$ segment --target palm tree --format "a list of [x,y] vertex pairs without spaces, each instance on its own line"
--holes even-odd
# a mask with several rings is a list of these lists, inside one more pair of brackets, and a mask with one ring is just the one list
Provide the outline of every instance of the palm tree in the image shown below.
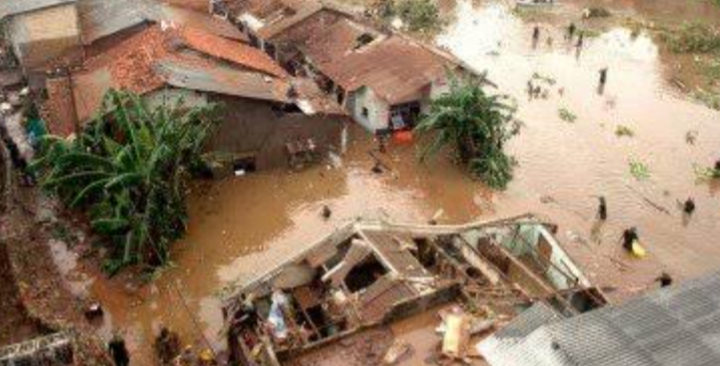
[[202,149],[214,123],[214,106],[186,109],[181,103],[149,109],[138,95],[113,90],[108,93],[99,117],[72,141],[51,137],[47,139],[39,159],[32,165],[41,172],[41,183],[44,188],[56,194],[71,207],[83,207],[89,210],[93,230],[109,239],[114,255],[106,268],[112,272],[132,263],[164,264],[168,262],[168,245],[184,233],[186,217],[184,194],[190,171],[201,162]]
[[504,189],[512,177],[512,169],[516,161],[504,152],[505,143],[519,132],[519,124],[514,117],[515,108],[506,103],[507,96],[487,95],[480,84],[484,78],[478,79],[452,79],[449,92],[442,95],[432,101],[429,113],[423,116],[415,129],[418,134],[425,137],[426,144],[421,153],[421,160],[434,155],[448,147],[453,151],[459,163],[468,168],[477,177],[493,188]]

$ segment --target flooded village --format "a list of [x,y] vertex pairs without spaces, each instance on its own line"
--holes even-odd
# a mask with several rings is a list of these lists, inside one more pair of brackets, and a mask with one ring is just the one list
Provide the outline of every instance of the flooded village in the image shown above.
[[0,365],[509,365],[720,365],[720,245],[720,2],[705,0],[0,0]]

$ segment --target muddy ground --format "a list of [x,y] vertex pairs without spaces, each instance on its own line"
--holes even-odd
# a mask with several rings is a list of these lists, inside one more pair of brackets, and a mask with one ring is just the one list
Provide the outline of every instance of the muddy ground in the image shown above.
[[54,240],[53,229],[59,221],[54,215],[51,208],[35,188],[25,188],[17,186],[14,175],[10,175],[3,185],[11,193],[4,196],[6,200],[0,224],[0,346],[24,341],[40,336],[60,331],[70,332],[76,336],[75,359],[79,365],[110,365],[103,343],[96,335],[95,331],[84,316],[85,303],[79,300],[70,290],[67,283],[61,274],[50,250],[50,243]]
[[[174,247],[174,264],[145,286],[131,271],[109,280],[98,269],[98,262],[83,260],[80,252],[58,239],[50,245],[52,258],[74,295],[101,301],[106,309],[105,321],[95,329],[106,338],[114,328],[124,330],[138,364],[153,364],[150,343],[161,322],[180,332],[185,343],[222,350],[220,303],[217,296],[225,288],[258,274],[331,232],[340,223],[361,216],[382,217],[399,221],[425,221],[442,209],[441,222],[456,223],[528,212],[537,212],[560,225],[559,238],[595,283],[608,289],[615,302],[655,287],[654,278],[664,269],[681,281],[720,268],[720,248],[715,242],[720,235],[720,183],[696,179],[695,166],[708,166],[720,157],[720,114],[693,101],[672,82],[680,76],[688,85],[696,75],[687,59],[666,52],[651,32],[635,32],[619,19],[627,17],[673,23],[691,19],[720,22],[720,10],[692,0],[601,1],[618,14],[608,19],[583,21],[578,14],[589,1],[565,2],[550,12],[528,16],[511,11],[501,2],[460,1],[447,9],[450,23],[436,41],[476,71],[487,70],[501,92],[510,94],[519,102],[519,116],[526,126],[509,148],[519,161],[514,180],[506,192],[489,191],[442,157],[427,164],[418,164],[416,145],[393,145],[382,158],[388,168],[382,175],[369,171],[375,162],[368,154],[377,146],[371,137],[357,127],[349,129],[350,145],[342,158],[299,172],[267,171],[213,183],[198,183],[191,198],[189,234]],[[623,228],[637,226],[650,255],[642,261],[629,259],[617,244]],[[596,32],[579,51],[563,37],[570,21]],[[534,74],[543,80],[546,97],[530,100],[525,91]],[[610,219],[603,224],[594,218],[599,194],[608,198]],[[693,217],[683,217],[677,204],[692,196],[699,206]],[[646,164],[649,175],[639,180],[629,172],[632,162]],[[609,82],[601,94],[597,89],[598,70],[609,67]],[[536,25],[542,28],[542,42],[533,48],[530,34]],[[319,212],[325,204],[334,211],[330,220],[323,220]],[[577,116],[573,123],[559,117],[563,109]],[[633,131],[633,137],[616,134],[620,126]]]

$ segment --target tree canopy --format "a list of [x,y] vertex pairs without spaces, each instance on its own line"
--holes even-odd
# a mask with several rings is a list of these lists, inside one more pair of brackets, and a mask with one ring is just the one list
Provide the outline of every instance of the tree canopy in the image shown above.
[[201,164],[201,154],[206,140],[215,124],[215,106],[187,108],[181,102],[149,108],[139,96],[131,93],[112,90],[106,95],[102,109],[97,118],[73,139],[69,140],[51,136],[44,140],[40,156],[33,165],[40,173],[42,187],[55,194],[72,208],[83,208],[90,216],[92,229],[106,239],[112,256],[106,263],[106,270],[112,273],[127,265],[136,263],[158,265],[167,263],[169,259],[169,245],[185,232],[186,224],[186,209],[184,198],[191,171]]
[[512,178],[515,160],[504,151],[506,142],[519,133],[519,124],[514,117],[515,108],[508,103],[505,95],[488,95],[482,88],[481,79],[473,78],[453,78],[448,92],[433,100],[428,113],[422,117],[415,130],[424,140],[425,144],[421,152],[421,161],[447,148],[453,152],[458,162],[469,169],[471,173],[492,188],[504,189]]

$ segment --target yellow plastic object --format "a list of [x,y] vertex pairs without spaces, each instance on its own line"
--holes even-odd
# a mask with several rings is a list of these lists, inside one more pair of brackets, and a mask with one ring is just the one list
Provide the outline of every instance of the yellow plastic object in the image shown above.
[[634,243],[633,241],[631,252],[634,257],[639,258],[643,258],[647,255],[647,251],[645,249],[639,242],[635,241]]

